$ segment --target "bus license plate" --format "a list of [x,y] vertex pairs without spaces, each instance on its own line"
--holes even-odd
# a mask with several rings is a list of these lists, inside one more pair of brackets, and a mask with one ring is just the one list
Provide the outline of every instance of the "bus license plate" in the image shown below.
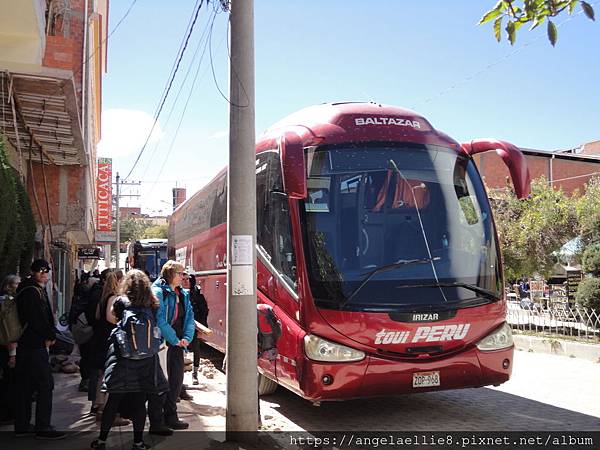
[[429,387],[440,386],[440,378],[439,371],[433,371],[429,372],[418,372],[413,374],[413,388],[425,387]]

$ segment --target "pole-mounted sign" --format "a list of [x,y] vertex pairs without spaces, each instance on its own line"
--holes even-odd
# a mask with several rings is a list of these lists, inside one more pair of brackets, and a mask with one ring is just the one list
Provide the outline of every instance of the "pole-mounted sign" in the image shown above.
[[98,158],[97,194],[97,231],[112,231],[112,158]]

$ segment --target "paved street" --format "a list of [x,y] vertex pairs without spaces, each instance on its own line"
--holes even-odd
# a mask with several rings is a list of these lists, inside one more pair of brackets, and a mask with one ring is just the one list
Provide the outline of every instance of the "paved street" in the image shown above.
[[[497,388],[469,389],[377,399],[324,403],[317,407],[282,388],[262,401],[263,429],[269,431],[344,431],[355,430],[404,431],[449,431],[453,430],[480,431],[585,431],[600,430],[600,386],[600,364],[584,360],[544,354],[516,352],[514,374],[512,380]],[[158,438],[146,436],[156,449],[176,448],[182,450],[189,448],[238,448],[235,444],[224,443],[225,413],[225,375],[217,371],[214,379],[208,380],[198,389],[190,390],[195,401],[179,403],[182,419],[191,422],[191,431],[210,431],[211,433],[179,432],[177,438]],[[1,449],[43,448],[48,449],[85,448],[97,434],[97,425],[93,417],[86,415],[89,406],[85,394],[76,392],[78,377],[73,375],[56,375],[54,421],[57,427],[75,432],[65,441],[52,443],[35,441],[29,438],[17,440],[8,433],[1,434]],[[110,448],[130,448],[131,426],[113,430],[109,440]],[[210,351],[208,355],[218,367],[220,356]],[[186,373],[186,382],[191,384],[190,374]],[[284,444],[274,442],[279,448]],[[4,432],[11,427],[3,427]]]

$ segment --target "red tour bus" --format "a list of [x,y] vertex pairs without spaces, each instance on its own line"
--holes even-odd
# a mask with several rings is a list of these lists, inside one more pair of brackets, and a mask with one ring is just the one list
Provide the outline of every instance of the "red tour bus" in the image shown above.
[[[511,330],[507,323],[500,252],[490,205],[472,155],[494,149],[510,169],[517,196],[523,198],[531,192],[529,174],[523,154],[512,144],[495,140],[475,140],[461,145],[433,127],[424,117],[406,109],[370,103],[334,103],[305,108],[274,125],[258,140],[256,158],[257,219],[257,302],[271,305],[284,326],[277,361],[259,360],[259,393],[271,393],[278,384],[314,402],[502,384],[509,379],[512,369],[513,345]],[[226,245],[227,189],[225,170],[174,212],[171,220],[169,238],[170,253],[198,276],[211,310],[207,322],[214,332],[210,345],[224,352],[226,324]]]

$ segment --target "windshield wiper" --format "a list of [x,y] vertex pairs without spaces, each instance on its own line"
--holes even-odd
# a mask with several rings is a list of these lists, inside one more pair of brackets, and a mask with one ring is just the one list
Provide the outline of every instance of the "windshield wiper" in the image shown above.
[[379,267],[369,272],[366,276],[361,282],[359,286],[344,300],[340,303],[339,307],[342,308],[353,299],[362,288],[371,278],[377,274],[391,270],[408,265],[414,264],[429,263],[442,259],[439,257],[435,257],[433,258],[426,258],[403,260],[399,260],[393,263]]
[[497,293],[479,286],[471,284],[459,282],[449,282],[443,283],[439,282],[441,283],[414,285],[404,285],[396,287],[398,288],[410,288],[421,287],[430,288],[453,287],[461,287],[472,291],[486,298],[493,300],[499,299],[499,295]]

